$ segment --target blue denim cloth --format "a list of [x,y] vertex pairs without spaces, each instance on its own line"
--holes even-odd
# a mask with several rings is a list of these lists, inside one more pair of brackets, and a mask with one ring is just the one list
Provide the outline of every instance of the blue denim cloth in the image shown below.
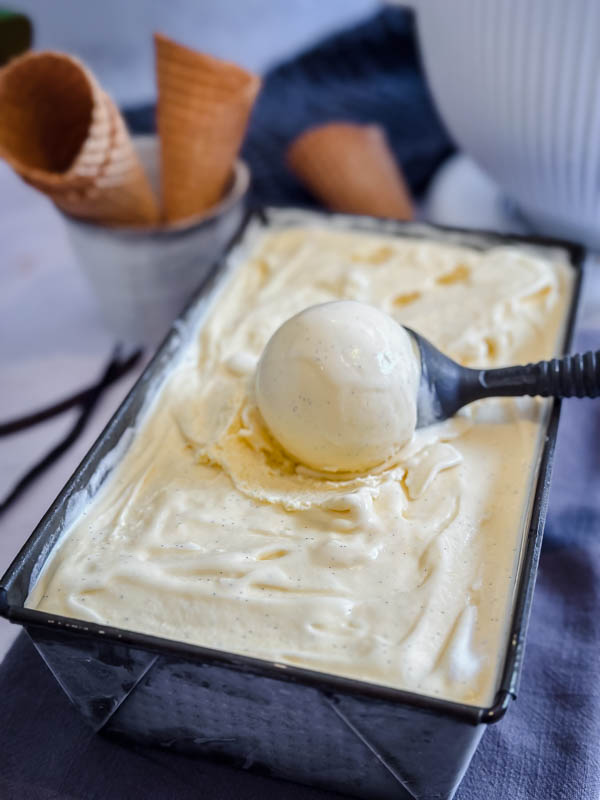
[[[572,400],[563,403],[549,509],[518,697],[502,721],[487,730],[456,796],[456,800],[494,800],[539,798],[543,800],[574,800],[600,797],[600,401]],[[573,352],[597,349],[600,344],[600,319],[597,327],[580,330],[575,339]],[[589,269],[600,269],[600,265],[594,263]]]
[[[252,167],[252,200],[262,204],[311,206],[316,204],[288,169],[284,158],[285,150],[294,137],[309,127],[334,120],[381,124],[385,128],[390,145],[402,167],[413,193],[419,194],[442,161],[452,152],[452,144],[438,117],[420,70],[412,15],[399,10],[387,8],[362,25],[337,35],[267,74],[252,116],[242,154]],[[155,131],[154,107],[147,106],[127,111],[126,115],[130,128],[141,134]]]
[[[518,701],[512,704],[505,718],[487,731],[456,796],[457,800],[570,800],[600,797],[600,402],[572,401],[564,404],[550,507]],[[312,202],[285,168],[283,157],[286,143],[306,126],[332,118],[382,122],[414,191],[420,190],[452,147],[432,108],[418,67],[410,17],[389,8],[367,23],[328,42],[270,73],[253,119],[245,151],[254,173],[254,198],[261,202],[305,204]],[[21,635],[0,667],[0,711],[2,722],[0,766],[0,797],[51,800],[66,798],[157,798],[241,800],[276,797],[305,800],[338,796],[166,752],[121,744],[92,734],[71,706],[25,636]],[[591,320],[578,333],[574,349],[593,349],[600,344],[600,319]],[[139,130],[152,129],[152,110],[144,109],[129,114],[130,122]]]

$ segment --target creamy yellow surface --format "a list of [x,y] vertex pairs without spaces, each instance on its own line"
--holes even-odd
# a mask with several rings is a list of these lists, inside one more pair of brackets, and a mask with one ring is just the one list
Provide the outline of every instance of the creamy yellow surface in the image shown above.
[[463,364],[492,366],[552,356],[570,294],[570,272],[560,252],[550,258],[504,246],[486,252],[417,239],[400,239],[316,227],[283,230],[261,236],[250,259],[237,267],[147,412],[125,457],[65,536],[30,594],[27,605],[64,615],[357,678],[473,704],[486,704],[493,696],[511,607],[513,586],[545,403],[528,399],[484,400],[444,424],[418,431],[394,464],[370,474],[341,475],[338,481],[303,468],[285,456],[263,428],[252,397],[254,367],[268,338],[285,319],[313,304],[345,297],[373,304],[419,332]]

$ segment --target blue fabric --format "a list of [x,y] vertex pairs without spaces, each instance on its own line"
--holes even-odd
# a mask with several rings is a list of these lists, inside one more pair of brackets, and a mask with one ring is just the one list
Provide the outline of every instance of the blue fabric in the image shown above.
[[[502,722],[488,729],[457,794],[457,800],[531,800],[564,800],[600,797],[600,463],[600,403],[573,401],[564,405],[549,514],[519,696]],[[244,151],[254,170],[254,198],[262,202],[308,204],[312,202],[285,168],[282,155],[289,139],[306,126],[332,118],[377,121],[384,125],[414,191],[419,191],[452,147],[431,106],[418,66],[409,15],[387,9],[367,23],[329,41],[268,75]],[[190,798],[247,800],[274,796],[302,800],[335,796],[165,752],[123,745],[92,734],[74,711],[25,637],[21,635],[0,668],[0,711],[2,715],[0,797],[57,800],[61,798]],[[576,337],[575,349],[598,347],[600,325],[591,324]],[[139,130],[150,130],[154,122],[151,108],[129,113],[129,121]]]
[[[600,797],[600,401],[585,400],[563,402],[550,501],[519,694],[502,721],[488,729],[456,796],[456,800],[473,800],[484,797],[488,800],[518,799],[565,800]],[[574,342],[574,352],[597,349],[600,342],[600,323],[579,331]]]
[[[412,15],[399,10],[386,9],[366,23],[338,35],[291,61],[283,64],[267,75],[252,116],[242,153],[253,169],[252,199],[259,204],[300,205],[316,205],[285,165],[284,152],[293,138],[308,127],[334,120],[376,122],[385,128],[391,147],[402,166],[407,180],[413,192],[419,195],[439,165],[452,152],[452,145],[434,108],[420,70]],[[155,131],[154,107],[144,107],[126,112],[130,127],[141,134]]]

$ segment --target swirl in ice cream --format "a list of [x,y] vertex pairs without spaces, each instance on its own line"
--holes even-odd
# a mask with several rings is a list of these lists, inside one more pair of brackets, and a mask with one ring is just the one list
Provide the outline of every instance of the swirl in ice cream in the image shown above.
[[349,472],[364,471],[391,459],[413,435],[416,423],[416,400],[420,371],[419,359],[412,338],[407,331],[388,315],[369,305],[353,301],[337,301],[309,307],[285,322],[273,335],[267,344],[258,364],[255,383],[257,404],[267,427],[287,452],[309,467],[326,472]]
[[[350,232],[322,224],[257,233],[253,251],[235,260],[212,305],[141,420],[126,453],[84,512],[75,519],[29,595],[28,606],[69,616],[337,674],[475,704],[486,704],[493,698],[510,613],[513,587],[547,402],[525,398],[489,399],[468,407],[452,420],[417,431],[395,456],[365,471],[323,472],[303,464],[296,438],[283,448],[258,412],[254,390],[256,366],[273,333],[287,320],[310,306],[342,300],[366,303],[425,336],[448,355],[466,365],[497,366],[553,356],[569,298],[571,275],[563,252],[503,246],[480,250],[442,242]],[[310,463],[331,466],[329,458],[301,453]]]

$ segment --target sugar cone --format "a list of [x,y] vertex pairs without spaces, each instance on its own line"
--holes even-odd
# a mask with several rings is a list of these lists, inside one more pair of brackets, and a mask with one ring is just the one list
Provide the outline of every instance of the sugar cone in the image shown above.
[[90,220],[94,220],[112,224],[127,224],[154,223],[158,221],[159,215],[157,203],[133,146],[121,115],[108,96],[104,94],[103,101],[107,106],[111,124],[110,146],[104,162],[95,176],[82,188],[58,188],[49,194],[57,205],[67,213]]
[[9,63],[0,73],[0,154],[24,180],[50,196],[62,209],[75,216],[110,223],[150,223],[159,219],[156,202],[119,112],[88,70],[76,59],[61,53],[44,52],[27,54]]
[[306,131],[293,141],[287,152],[288,164],[310,191],[329,208],[344,212],[407,220],[413,218],[413,208],[410,194],[400,170],[388,145],[383,131],[379,126],[344,123],[331,123]]
[[59,185],[80,186],[86,183],[90,174],[94,174],[105,156],[110,140],[110,122],[107,110],[101,101],[101,90],[93,77],[78,60],[59,53],[46,52],[42,53],[28,53],[12,61],[0,71],[0,153],[22,177],[41,188]]
[[155,44],[158,92],[157,123],[161,148],[162,215],[169,221],[181,219],[204,212],[219,202],[225,191],[247,127],[249,116],[260,86],[259,78],[235,65],[186,48],[161,35],[154,35]]

